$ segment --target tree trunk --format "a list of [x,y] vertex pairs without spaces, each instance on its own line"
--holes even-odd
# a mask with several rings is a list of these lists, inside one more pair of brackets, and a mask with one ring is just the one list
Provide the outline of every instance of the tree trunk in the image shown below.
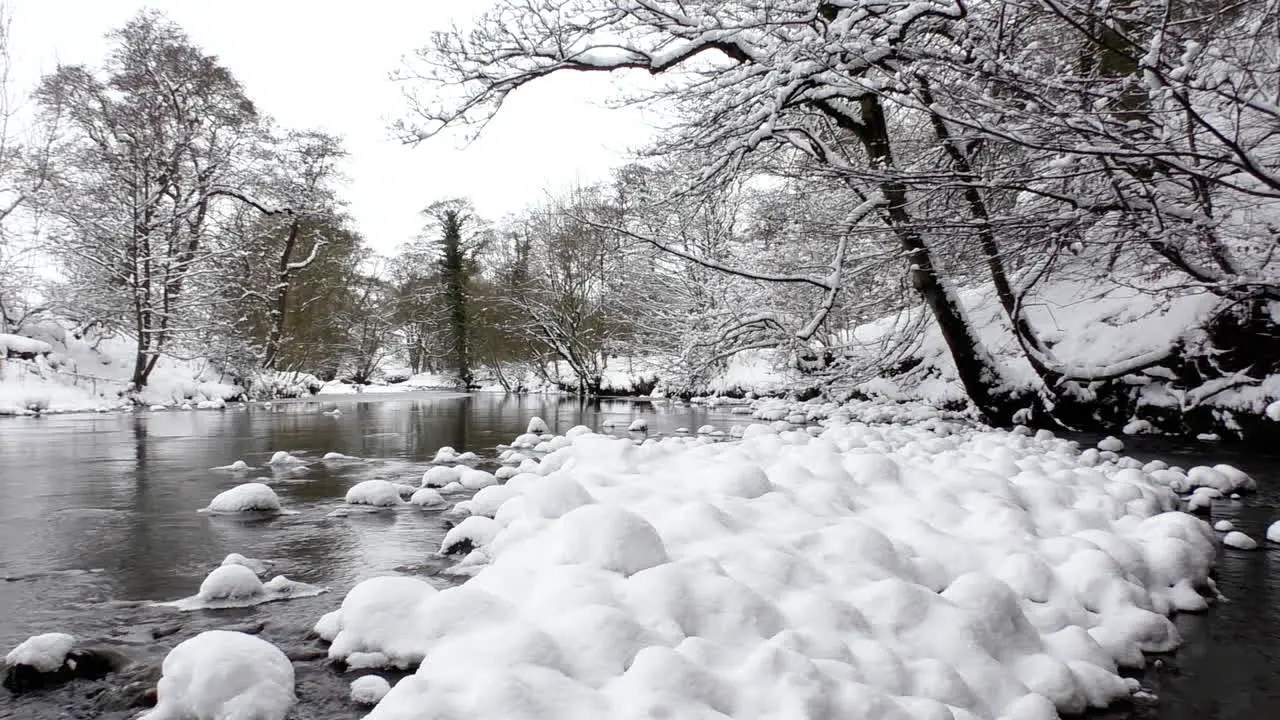
[[[880,189],[885,199],[888,219],[904,251],[910,267],[912,286],[920,295],[936,321],[956,367],[959,379],[970,399],[987,421],[996,424],[1006,424],[1011,421],[1016,401],[1002,386],[1001,375],[965,317],[959,303],[943,282],[924,238],[914,223],[907,205],[907,187],[903,182],[890,176],[881,182]],[[887,124],[879,97],[872,93],[861,97],[862,125],[858,132],[872,165],[887,171],[894,167]]]
[[284,333],[288,300],[290,289],[290,261],[300,230],[300,221],[295,217],[292,222],[277,267],[277,281],[275,297],[275,306],[272,311],[272,324],[268,334],[263,362],[263,368],[275,370]]

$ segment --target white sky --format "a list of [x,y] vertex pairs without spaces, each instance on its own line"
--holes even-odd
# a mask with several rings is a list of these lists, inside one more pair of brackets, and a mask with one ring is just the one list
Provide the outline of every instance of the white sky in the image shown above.
[[648,128],[638,111],[609,109],[601,105],[614,81],[601,75],[553,78],[518,92],[480,140],[463,149],[458,138],[441,137],[411,148],[392,140],[387,125],[406,110],[400,86],[387,78],[404,56],[426,43],[430,30],[446,28],[452,19],[464,20],[486,7],[487,0],[362,0],[330,3],[294,0],[6,0],[13,13],[12,38],[16,88],[25,89],[60,62],[98,64],[105,55],[104,33],[121,26],[143,6],[161,10],[185,29],[195,43],[230,67],[262,111],[274,116],[283,127],[320,128],[343,136],[351,156],[347,164],[349,209],[373,249],[389,254],[421,228],[420,210],[436,200],[457,196],[471,197],[481,213],[493,219],[542,198],[546,188],[599,179],[649,136]]

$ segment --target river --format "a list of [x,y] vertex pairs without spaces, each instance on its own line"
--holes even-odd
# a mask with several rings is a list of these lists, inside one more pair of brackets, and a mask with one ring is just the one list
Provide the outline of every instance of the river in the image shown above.
[[[78,681],[50,691],[0,697],[0,717],[45,720],[68,718],[132,718],[131,691],[154,685],[154,669],[172,645],[205,629],[252,629],[284,649],[296,662],[299,700],[292,718],[355,720],[364,712],[346,700],[347,684],[359,673],[341,674],[325,662],[323,645],[309,636],[311,625],[361,579],[396,572],[426,576],[442,586],[454,581],[439,573],[449,562],[434,555],[449,525],[442,514],[405,506],[389,512],[331,517],[347,488],[361,480],[378,478],[415,484],[437,449],[444,444],[492,458],[495,447],[521,433],[536,414],[561,431],[579,423],[600,429],[608,419],[624,429],[634,415],[647,417],[652,433],[711,424],[724,429],[743,419],[722,409],[608,400],[584,404],[567,397],[425,394],[343,396],[209,411],[174,411],[0,419],[0,647],[7,648],[36,633],[62,631],[120,651],[139,662],[111,682]],[[1229,599],[1205,614],[1177,618],[1186,645],[1139,675],[1159,701],[1107,711],[1104,717],[1215,720],[1280,717],[1280,550],[1273,546],[1250,553],[1224,550],[1218,569],[1220,588]],[[182,613],[152,604],[194,595],[206,573],[231,552],[275,562],[271,572],[334,589],[325,595],[242,609]],[[1184,465],[1230,462],[1258,477],[1263,490],[1241,502],[1218,502],[1212,519],[1228,518],[1260,541],[1267,521],[1280,516],[1280,457],[1240,456],[1226,448],[1131,440],[1129,453]],[[275,450],[288,450],[309,462],[302,473],[253,472],[269,479],[292,514],[261,521],[197,513],[215,494],[245,479],[209,469],[241,460],[260,468]],[[320,461],[325,452],[340,452],[363,460],[340,462]]]

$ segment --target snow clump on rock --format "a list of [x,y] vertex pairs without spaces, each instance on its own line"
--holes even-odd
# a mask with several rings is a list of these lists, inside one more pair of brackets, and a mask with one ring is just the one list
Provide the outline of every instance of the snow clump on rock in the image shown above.
[[379,507],[387,507],[399,505],[403,502],[399,490],[396,485],[386,480],[373,479],[360,482],[350,488],[345,495],[345,502],[354,505],[365,505]]
[[363,705],[376,705],[390,690],[390,683],[385,679],[376,675],[365,675],[351,682],[350,687],[350,696],[353,702]]
[[216,495],[206,509],[210,512],[217,513],[266,512],[277,512],[281,510],[281,506],[278,496],[270,487],[262,483],[244,483]]
[[177,645],[162,662],[162,675],[157,687],[157,704],[153,710],[143,715],[139,720],[284,720],[295,702],[293,666],[286,655],[272,644],[255,636],[237,632],[216,630],[203,632]]

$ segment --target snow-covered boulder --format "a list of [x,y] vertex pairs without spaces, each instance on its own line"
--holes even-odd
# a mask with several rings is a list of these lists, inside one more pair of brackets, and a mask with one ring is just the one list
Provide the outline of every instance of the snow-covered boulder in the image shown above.
[[3,687],[15,693],[35,690],[79,678],[88,679],[99,679],[126,666],[130,660],[122,654],[109,648],[80,648],[75,637],[65,633],[47,633],[30,637],[7,653],[4,659]]
[[466,468],[459,472],[458,482],[465,488],[469,490],[477,490],[497,484],[497,478],[491,473],[476,469]]
[[40,635],[32,636],[7,653],[4,661],[7,666],[26,666],[41,673],[51,673],[61,668],[76,643],[75,637],[65,633],[46,633]]
[[330,642],[329,658],[344,661],[351,667],[411,667],[422,660],[418,622],[423,619],[418,610],[424,601],[437,594],[435,587],[420,579],[402,576],[384,576],[363,580],[349,591],[339,609],[325,615],[316,623],[315,632],[324,640]]
[[415,491],[408,501],[413,505],[426,508],[434,508],[441,507],[448,504],[439,491],[433,488],[427,487],[422,487]]
[[208,574],[202,583],[197,595],[201,599],[206,601],[217,600],[245,599],[263,595],[263,584],[253,570],[241,564],[234,563],[222,565]]
[[451,483],[458,481],[460,468],[451,466],[436,466],[429,469],[424,473],[421,483],[422,487],[437,488],[445,487]]
[[526,429],[526,434],[540,435],[551,432],[545,420],[536,416],[531,418]]
[[305,464],[305,461],[297,457],[286,451],[276,451],[268,461],[268,465],[275,467],[287,467],[301,464]]
[[162,665],[162,675],[157,687],[157,703],[155,708],[138,720],[284,720],[295,702],[293,665],[285,654],[269,642],[255,636],[237,632],[215,630],[203,632],[177,645],[166,657]]
[[216,495],[206,509],[212,513],[277,512],[281,511],[281,504],[277,495],[270,487],[262,483],[243,483]]
[[1102,451],[1113,452],[1121,452],[1124,448],[1124,442],[1113,436],[1108,436],[1097,443],[1097,448]]
[[470,552],[472,549],[489,545],[500,529],[498,523],[491,518],[478,515],[474,515],[466,518],[446,533],[441,545],[440,552],[446,554],[461,552]]
[[1242,532],[1236,531],[1231,531],[1222,539],[1225,546],[1240,550],[1252,550],[1257,549],[1258,545],[1254,539]]
[[350,488],[345,495],[345,501],[349,504],[382,507],[396,506],[404,502],[396,485],[386,480],[374,479],[363,481]]
[[634,418],[628,426],[628,431],[633,432],[643,432],[647,431],[649,426],[648,421],[642,417],[640,418]]
[[391,687],[387,680],[377,675],[365,675],[351,682],[350,687],[350,698],[357,704],[370,706],[375,705],[389,692]]
[[1223,532],[1229,532],[1235,529],[1233,523],[1229,520],[1224,519],[1216,522],[1213,527],[1216,531]]
[[236,472],[247,472],[253,470],[254,468],[250,466],[243,460],[237,460],[228,465],[215,467],[210,469],[217,471]]

